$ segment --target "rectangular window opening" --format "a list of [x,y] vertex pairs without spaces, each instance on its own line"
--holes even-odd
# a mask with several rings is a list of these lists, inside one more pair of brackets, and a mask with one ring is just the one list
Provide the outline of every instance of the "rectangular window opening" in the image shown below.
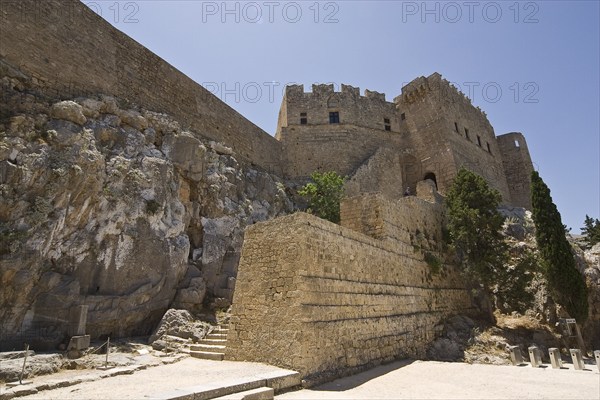
[[464,128],[465,133],[465,137],[470,140],[469,131],[467,128]]
[[455,130],[458,134],[459,132],[459,128],[457,123],[455,121],[454,124]]
[[330,112],[329,115],[329,123],[332,124],[336,124],[340,122],[339,116],[339,112]]
[[514,141],[515,147],[520,147],[520,144],[518,140],[516,140]]
[[391,131],[391,126],[390,119],[388,118],[384,118],[384,126],[386,131]]
[[301,119],[300,117],[300,124],[302,125],[306,125],[307,123],[307,119],[306,117],[302,117]]
[[480,147],[482,146],[481,138],[478,134],[477,136],[477,142]]
[[490,145],[487,141],[486,143],[487,147],[487,151],[491,154],[491,152],[492,154]]
[[406,117],[405,113],[402,113],[401,115],[401,119],[403,122],[406,118]]

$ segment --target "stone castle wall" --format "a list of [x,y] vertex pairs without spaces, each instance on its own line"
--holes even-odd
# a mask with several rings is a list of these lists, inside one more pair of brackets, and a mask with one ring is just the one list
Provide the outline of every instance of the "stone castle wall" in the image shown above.
[[226,143],[233,148],[239,158],[252,162],[271,172],[281,175],[281,152],[279,142],[228,106],[215,96],[146,48],[113,27],[79,1],[33,0],[17,1],[1,1],[0,6],[0,59],[33,79],[35,84],[56,99],[69,99],[84,95],[89,96],[102,93],[125,99],[144,108],[169,114],[194,131],[208,138]]
[[226,358],[232,360],[248,360],[268,363],[297,370],[307,379],[338,376],[399,358],[424,357],[427,346],[440,332],[439,321],[452,314],[473,312],[470,296],[458,274],[451,266],[445,265],[440,274],[434,274],[424,258],[424,253],[411,243],[410,232],[404,232],[402,226],[415,228],[414,223],[422,223],[421,232],[430,229],[432,236],[441,217],[441,207],[416,198],[399,199],[397,204],[387,203],[382,197],[372,196],[366,199],[350,199],[344,211],[347,225],[362,231],[361,217],[365,204],[371,205],[372,214],[364,217],[369,221],[363,226],[376,227],[378,220],[383,229],[369,232],[371,236],[301,213],[295,214],[251,226],[246,232],[234,298]]
[[305,117],[308,126],[329,124],[329,112],[339,112],[340,124],[350,124],[364,128],[385,130],[385,119],[389,119],[390,132],[401,132],[401,122],[394,103],[385,101],[385,94],[372,91],[365,90],[364,96],[360,96],[360,88],[342,84],[340,92],[335,92],[333,84],[312,85],[312,92],[304,93],[304,85],[293,85],[286,87],[285,96],[282,103],[282,108],[286,111],[281,115],[279,129],[293,126],[301,125],[301,118]]
[[533,170],[533,166],[532,162],[525,138],[521,133],[514,132],[498,136],[497,140],[502,156],[504,171],[506,175],[513,206],[531,209],[531,173]]
[[308,126],[296,126],[288,129],[281,141],[283,150],[286,155],[287,163],[284,167],[286,176],[293,178],[301,178],[308,177],[313,171],[335,171],[344,176],[351,176],[359,166],[365,163],[380,147],[397,149],[402,147],[403,137],[398,134],[391,136],[385,131],[363,128],[359,128],[353,125],[341,124],[312,127]]
[[491,186],[499,190],[505,203],[510,204],[512,200],[503,167],[501,149],[498,145],[494,131],[484,112],[472,105],[469,99],[436,73],[428,77],[417,78],[402,89],[402,94],[395,99],[399,109],[406,114],[406,122],[410,132],[411,144],[423,162],[423,170],[429,170],[436,175],[438,187],[442,193],[449,187],[458,170],[463,166],[485,178]]

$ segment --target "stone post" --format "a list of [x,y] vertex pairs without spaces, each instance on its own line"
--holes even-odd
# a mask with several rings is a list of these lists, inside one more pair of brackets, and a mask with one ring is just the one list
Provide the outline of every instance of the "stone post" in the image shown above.
[[552,368],[556,369],[560,369],[562,366],[562,362],[560,352],[558,348],[550,348],[549,351],[549,356],[551,361],[552,367]]
[[542,365],[541,354],[539,349],[535,346],[532,346],[528,348],[530,359],[530,360],[532,367],[536,368],[541,366]]
[[78,305],[80,306],[73,307],[70,312],[69,336],[82,336],[86,334],[87,314],[89,306],[87,305]]
[[570,349],[570,352],[575,370],[583,370],[584,368],[584,364],[581,352],[581,350],[577,349]]
[[522,364],[523,364],[523,359],[519,346],[510,346],[509,349],[510,353],[511,361],[514,366],[518,366]]

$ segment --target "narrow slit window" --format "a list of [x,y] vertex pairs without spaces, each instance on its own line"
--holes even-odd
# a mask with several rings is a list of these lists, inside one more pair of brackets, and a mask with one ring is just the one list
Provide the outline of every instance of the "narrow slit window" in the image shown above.
[[329,115],[329,123],[332,124],[338,124],[340,121],[339,116],[339,112],[330,112]]
[[482,146],[481,138],[478,134],[477,136],[477,142],[480,147]]
[[465,136],[468,140],[470,140],[469,131],[467,128],[464,128]]
[[520,147],[520,144],[518,140],[516,140],[514,141],[515,147],[518,147],[516,148]]
[[406,118],[406,117],[405,113],[402,113],[401,115],[401,119],[403,122]]
[[459,128],[457,122],[454,122],[455,131],[458,133],[459,133]]
[[486,141],[487,150],[490,154],[492,153],[491,150],[490,144],[487,142]]

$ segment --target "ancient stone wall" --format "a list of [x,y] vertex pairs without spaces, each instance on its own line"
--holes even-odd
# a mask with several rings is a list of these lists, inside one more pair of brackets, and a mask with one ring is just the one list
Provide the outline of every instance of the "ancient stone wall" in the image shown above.
[[234,298],[226,358],[264,362],[297,370],[309,380],[341,375],[399,358],[424,356],[428,344],[440,333],[438,323],[447,316],[456,313],[468,313],[473,310],[469,294],[458,274],[451,266],[444,264],[439,273],[433,273],[422,249],[411,243],[411,233],[428,231],[432,242],[440,225],[441,207],[414,197],[400,199],[396,205],[374,195],[363,199],[350,199],[342,211],[347,225],[364,232],[363,226],[374,227],[371,236],[301,213],[295,214],[252,226],[246,232]]
[[[351,195],[379,190],[394,199],[408,187],[414,187],[418,181],[429,178],[434,180],[440,192],[444,193],[450,186],[458,170],[464,167],[484,177],[490,185],[500,192],[505,204],[512,204],[513,191],[522,205],[528,188],[517,171],[512,171],[510,177],[505,174],[502,151],[485,113],[473,105],[467,97],[435,72],[430,77],[419,77],[402,88],[402,94],[394,99],[394,103],[387,102],[384,95],[374,92],[365,91],[365,96],[360,96],[358,88],[342,85],[341,92],[335,92],[333,85],[313,85],[312,92],[305,93],[302,84],[287,87],[280,111],[276,138],[280,140],[286,157],[285,175],[291,178],[305,178],[315,171],[333,171],[351,177],[347,191]],[[376,155],[380,148],[395,153],[396,157]],[[330,112],[338,112],[339,122],[333,123],[329,120]],[[397,174],[392,183],[386,175]],[[524,160],[520,165],[529,173]],[[515,179],[510,190],[508,180]],[[386,165],[380,163],[385,157]]]
[[277,138],[283,133],[282,129],[304,124],[309,126],[330,124],[330,112],[338,112],[340,124],[350,124],[360,127],[372,129],[386,130],[386,124],[391,132],[401,132],[401,123],[394,103],[385,101],[385,94],[372,91],[365,90],[364,96],[360,96],[360,89],[352,86],[342,84],[340,92],[335,92],[333,84],[312,85],[312,92],[304,93],[304,85],[291,85],[287,87],[281,108],[286,111],[280,114]]
[[504,172],[507,178],[509,190],[511,195],[511,202],[513,206],[526,208],[531,210],[531,173],[533,170],[533,166],[526,140],[522,134],[517,132],[512,132],[497,137],[497,141],[503,162]]
[[306,126],[296,126],[287,130],[282,140],[282,146],[288,162],[285,168],[285,175],[291,178],[299,178],[308,177],[313,171],[335,171],[344,176],[351,176],[357,168],[367,161],[381,147],[397,149],[399,156],[404,140],[403,135],[396,133],[390,135],[384,131],[357,127],[353,125],[339,124],[335,125],[324,125],[312,127]]
[[146,48],[113,27],[79,1],[54,1],[23,0],[0,2],[0,58],[7,64],[35,79],[36,85],[57,99],[69,99],[84,95],[91,96],[102,93],[125,99],[147,109],[167,113],[182,123],[184,129],[190,129],[207,138],[223,142],[232,147],[240,159],[249,161],[271,172],[281,174],[281,152],[278,142],[209,92]]
[[422,161],[424,171],[434,173],[441,193],[446,191],[457,172],[462,166],[484,177],[490,185],[500,191],[506,204],[510,204],[511,198],[503,168],[502,159],[493,129],[484,112],[472,105],[469,99],[435,72],[430,76],[417,78],[403,88],[401,95],[394,99],[400,112],[405,114],[405,121],[411,133],[411,144]]

